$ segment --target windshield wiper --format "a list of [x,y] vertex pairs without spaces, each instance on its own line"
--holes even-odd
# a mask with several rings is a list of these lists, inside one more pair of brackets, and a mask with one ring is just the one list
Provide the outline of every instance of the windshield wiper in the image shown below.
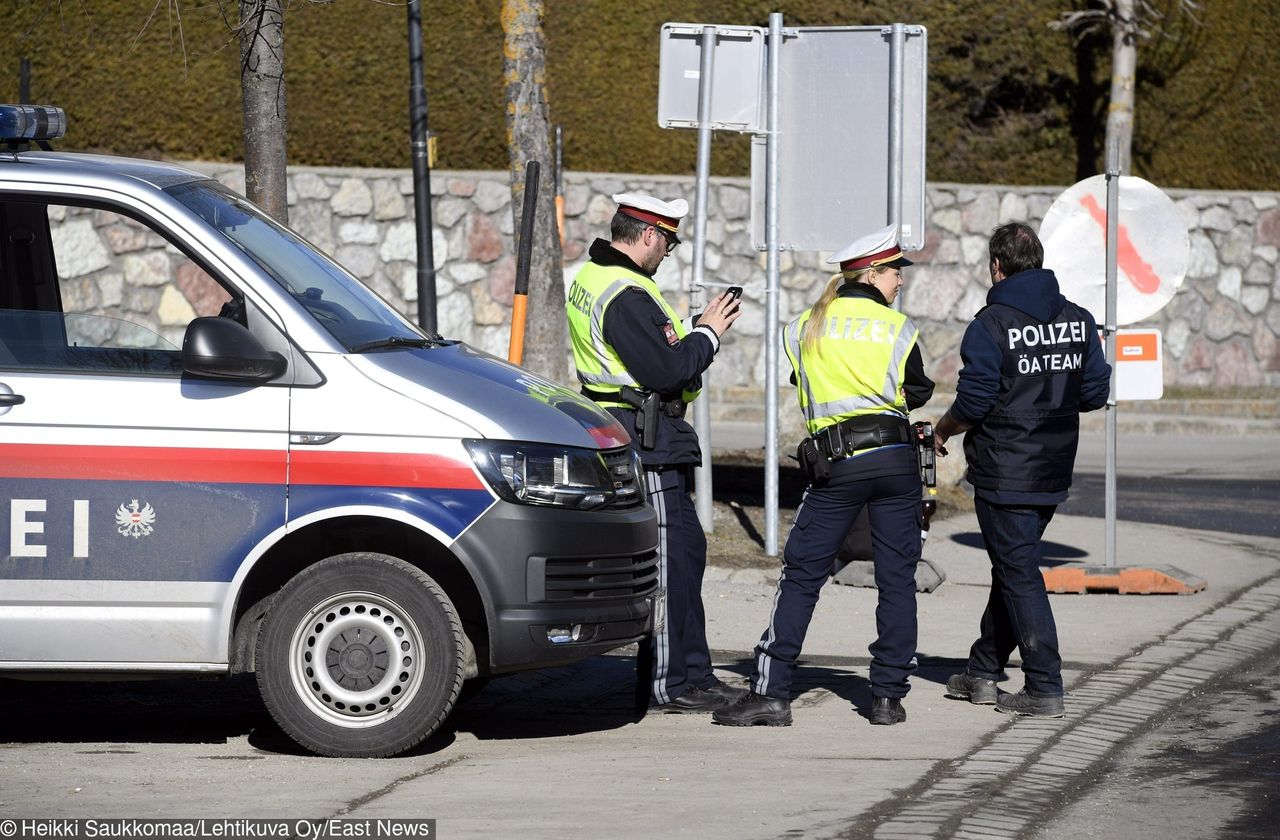
[[396,348],[419,348],[433,346],[444,346],[449,343],[438,336],[426,337],[417,337],[391,336],[384,338],[368,341],[355,346],[350,349],[351,353],[358,354],[373,350]]

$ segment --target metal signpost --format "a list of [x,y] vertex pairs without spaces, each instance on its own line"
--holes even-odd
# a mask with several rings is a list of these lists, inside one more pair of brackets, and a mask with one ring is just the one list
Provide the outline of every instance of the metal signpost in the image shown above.
[[[668,23],[661,28],[658,122],[664,128],[697,128],[698,134],[692,274],[690,293],[690,312],[701,311],[708,298],[704,279],[707,207],[710,171],[710,143],[712,130],[757,131],[761,101],[760,77],[763,69],[762,30],[755,27]],[[696,511],[705,533],[714,532],[710,418],[710,371],[703,373],[703,399],[694,404],[694,421],[702,452],[702,463],[695,471]],[[715,68],[718,58],[723,70],[717,79]]]
[[[691,313],[705,309],[707,297],[703,283],[705,262],[707,207],[710,174],[711,108],[714,73],[716,26],[704,26],[701,35],[701,65],[699,81],[698,132],[692,277],[692,285],[689,305]],[[695,425],[701,449],[701,463],[695,471],[696,511],[704,532],[714,533],[713,489],[710,420],[711,377],[709,367],[703,374],[702,388],[707,397],[700,405],[695,402]]]
[[433,228],[430,189],[430,169],[434,162],[428,124],[427,98],[423,77],[423,41],[421,23],[421,0],[410,0],[407,4],[410,69],[410,137],[417,251],[418,326],[428,334],[438,333],[436,272],[434,261],[432,232]]
[[[665,128],[699,128],[698,207],[705,205],[705,183],[709,178],[709,140],[702,139],[711,129],[754,133],[752,155],[752,224],[755,247],[766,251],[765,326],[765,552],[778,555],[778,466],[779,260],[781,250],[834,251],[859,233],[897,221],[904,249],[917,250],[924,246],[926,73],[927,33],[923,27],[898,24],[888,26],[783,28],[782,14],[771,13],[767,32],[757,27],[668,23],[661,28],[658,123]],[[706,529],[711,521],[709,427],[698,426],[705,456],[697,487],[699,517]],[[702,278],[706,218],[695,222],[694,296],[716,284]],[[699,406],[698,420],[709,423],[709,405]]]
[[766,169],[767,192],[765,221],[767,258],[765,334],[766,369],[765,512],[765,554],[772,557],[778,555],[778,365],[780,341],[779,308],[780,270],[779,235],[779,217],[782,192],[780,188],[780,154],[782,146],[780,134],[780,74],[783,37],[781,13],[771,13],[769,23],[768,94],[768,123]]
[[1086,179],[1070,187],[1051,205],[1039,232],[1045,249],[1044,265],[1055,272],[1065,296],[1091,311],[1105,335],[1105,356],[1113,364],[1105,427],[1105,567],[1056,567],[1043,572],[1049,591],[1115,591],[1138,594],[1162,592],[1191,593],[1205,588],[1206,582],[1170,565],[1118,567],[1116,549],[1118,400],[1128,399],[1157,399],[1162,393],[1158,331],[1118,330],[1119,326],[1147,319],[1171,300],[1185,276],[1190,260],[1189,232],[1172,201],[1160,189],[1140,178],[1120,175],[1114,147],[1109,149],[1106,175]]
[[[1156,313],[1172,299],[1185,276],[1190,262],[1189,232],[1170,197],[1142,178],[1121,175],[1111,162],[1105,175],[1090,177],[1070,187],[1052,203],[1039,229],[1045,250],[1045,266],[1054,270],[1065,295],[1091,312],[1104,331],[1107,359],[1112,362],[1112,385],[1106,420],[1106,532],[1105,549],[1107,566],[1115,566],[1117,400],[1137,398],[1120,387],[1120,365],[1129,364],[1116,350],[1117,327],[1138,322]],[[1123,214],[1127,224],[1119,224]]]

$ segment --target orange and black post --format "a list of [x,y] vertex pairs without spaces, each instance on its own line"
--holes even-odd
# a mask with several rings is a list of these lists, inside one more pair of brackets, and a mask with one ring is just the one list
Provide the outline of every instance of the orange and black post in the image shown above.
[[522,365],[527,307],[529,279],[540,165],[537,161],[527,161],[519,240],[517,250],[517,259],[513,301],[512,323],[508,359],[512,364]]

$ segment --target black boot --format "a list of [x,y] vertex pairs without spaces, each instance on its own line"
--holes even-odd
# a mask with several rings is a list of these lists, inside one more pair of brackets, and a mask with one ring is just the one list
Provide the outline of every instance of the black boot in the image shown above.
[[792,719],[789,700],[761,695],[751,692],[741,701],[731,706],[716,711],[713,715],[713,722],[717,724],[736,726],[751,726],[759,724],[770,726],[788,726],[792,724]]
[[[679,696],[663,704],[651,706],[649,711],[664,713],[708,713],[728,707],[731,703],[734,689],[721,683],[708,689],[691,687]],[[740,693],[745,696],[745,690]]]
[[869,717],[871,725],[892,725],[905,721],[907,716],[899,698],[874,697]]

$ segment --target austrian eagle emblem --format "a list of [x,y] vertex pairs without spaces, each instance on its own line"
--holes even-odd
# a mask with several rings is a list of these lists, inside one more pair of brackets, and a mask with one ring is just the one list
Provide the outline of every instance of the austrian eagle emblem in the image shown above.
[[124,536],[131,536],[137,538],[151,534],[153,530],[156,517],[155,511],[149,503],[145,503],[140,510],[138,500],[134,499],[127,505],[121,504],[116,511],[117,532]]

